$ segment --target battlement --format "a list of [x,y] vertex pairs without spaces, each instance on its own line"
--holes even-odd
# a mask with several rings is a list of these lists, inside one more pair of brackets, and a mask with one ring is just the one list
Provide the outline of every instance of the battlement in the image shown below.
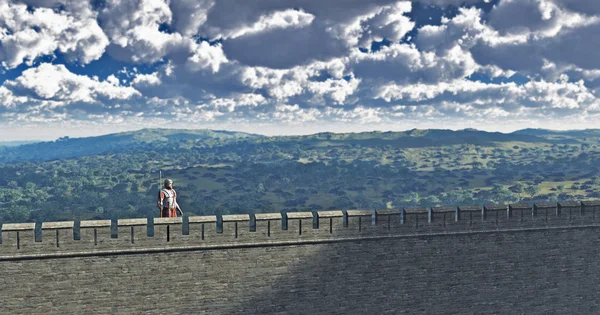
[[600,213],[600,200],[552,203],[494,205],[472,206],[450,206],[423,208],[415,207],[373,210],[340,210],[305,212],[243,214],[233,215],[191,216],[172,218],[154,218],[103,220],[91,220],[56,222],[4,224],[0,226],[0,261],[49,257],[59,257],[63,255],[96,255],[104,253],[134,252],[215,248],[227,246],[247,246],[339,241],[349,239],[410,236],[414,235],[482,232],[512,229],[542,229],[552,227],[587,226],[599,224],[597,217]]

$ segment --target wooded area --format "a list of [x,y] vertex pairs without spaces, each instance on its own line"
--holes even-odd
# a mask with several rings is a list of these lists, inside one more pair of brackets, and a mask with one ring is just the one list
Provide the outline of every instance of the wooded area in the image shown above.
[[[52,221],[56,220],[143,217],[158,214],[155,203],[159,185],[159,171],[166,177],[174,179],[180,204],[185,212],[195,215],[335,209],[376,209],[407,206],[457,205],[551,201],[600,198],[598,137],[587,134],[561,134],[549,132],[543,135],[527,133],[501,134],[478,131],[422,130],[392,133],[331,134],[327,133],[307,136],[277,137],[251,136],[243,133],[212,136],[208,133],[161,130],[142,130],[128,134],[124,145],[122,135],[75,139],[62,138],[56,141],[3,148],[0,152],[0,212],[3,222]],[[77,145],[81,148],[77,152],[68,149]]]

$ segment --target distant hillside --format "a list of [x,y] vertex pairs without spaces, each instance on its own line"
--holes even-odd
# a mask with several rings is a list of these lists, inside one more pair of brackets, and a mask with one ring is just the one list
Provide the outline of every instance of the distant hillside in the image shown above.
[[571,130],[559,131],[554,130],[542,129],[528,128],[530,129],[524,129],[513,132],[512,134],[517,135],[522,135],[545,136],[558,136],[579,137],[600,137],[600,129]]
[[[356,133],[336,133],[326,132],[303,136],[283,136],[262,138],[260,141],[268,142],[273,141],[292,141],[300,143],[305,142],[325,141],[332,142],[344,142],[349,144],[372,145],[390,145],[400,148],[413,148],[450,145],[459,144],[490,145],[494,142],[520,142],[543,143],[558,143],[557,141],[541,136],[525,134],[506,134],[498,132],[489,132],[472,129],[456,130],[458,131],[439,129],[413,129],[411,130],[396,132],[390,131],[384,132],[380,131],[376,131]],[[560,144],[570,143],[574,144],[579,142],[575,139],[561,140]]]
[[36,143],[41,141],[38,140],[34,140],[30,141],[0,141],[0,147],[13,147],[22,145]]
[[582,131],[586,136],[535,130],[512,133],[487,132],[471,129],[457,130],[410,130],[399,132],[322,133],[292,136],[267,136],[227,131],[207,130],[144,129],[136,131],[85,138],[61,138],[55,141],[0,148],[0,222],[24,222],[70,220],[80,215],[82,219],[100,219],[155,216],[156,193],[161,183],[160,176],[171,178],[176,184],[184,211],[191,215],[234,214],[253,212],[300,211],[348,209],[380,209],[389,207],[520,203],[600,198],[600,137],[587,136],[595,131]]
[[568,133],[561,133],[543,130],[527,129],[511,133],[489,132],[472,129],[457,130],[429,129],[425,130],[415,129],[398,132],[386,131],[388,132],[377,131],[353,133],[336,133],[326,132],[309,135],[287,136],[270,136],[221,130],[142,129],[142,130],[118,133],[94,137],[78,138],[63,137],[55,141],[41,142],[13,147],[0,147],[0,161],[5,163],[25,161],[47,161],[59,159],[98,155],[125,153],[133,154],[162,152],[176,155],[186,150],[200,150],[206,153],[212,152],[216,154],[227,153],[235,154],[242,158],[255,150],[261,151],[267,146],[276,146],[285,150],[292,148],[326,147],[331,145],[390,146],[397,148],[417,148],[464,144],[484,146],[493,146],[503,142],[515,142],[561,144],[580,144],[579,134],[588,137],[598,131],[591,130]]
[[53,141],[47,141],[13,147],[0,147],[0,162],[29,161],[46,161],[67,158],[73,158],[101,154],[110,154],[151,150],[164,147],[168,144],[178,143],[178,146],[185,142],[195,145],[204,141],[215,141],[219,143],[225,141],[239,139],[250,139],[264,136],[250,133],[203,129],[198,130],[172,129],[142,129],[142,130],[118,133],[93,137],[75,138],[63,137]]

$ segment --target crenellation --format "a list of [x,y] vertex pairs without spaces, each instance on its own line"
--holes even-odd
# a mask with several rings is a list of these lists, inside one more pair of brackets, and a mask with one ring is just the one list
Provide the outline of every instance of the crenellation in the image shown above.
[[350,210],[346,210],[348,225],[347,233],[351,233],[355,235],[368,234],[374,233],[377,229],[377,225],[373,225],[373,219],[374,213],[372,210],[358,209],[352,209]]
[[2,225],[2,236],[3,242],[0,246],[0,251],[3,253],[10,253],[16,251],[22,252],[24,251],[35,250],[35,223],[12,223],[6,224],[6,223]]
[[118,238],[121,244],[128,246],[140,246],[148,244],[148,241],[153,241],[153,238],[148,238],[148,220],[139,218],[140,219],[120,219],[117,221],[118,231]]
[[107,248],[111,248],[113,243],[112,241],[111,232],[112,220],[82,220],[80,223],[80,239],[78,245],[84,248],[88,248],[92,250],[102,249]]
[[287,222],[287,234],[286,232],[288,238],[301,238],[311,236],[313,228],[313,212],[286,212]]
[[560,214],[564,221],[568,222],[570,224],[580,224],[583,222],[593,222],[593,213],[586,213],[585,208],[581,202],[582,201],[566,201],[564,202],[558,202],[557,205]]
[[597,213],[600,208],[600,200],[596,200],[594,201],[581,201],[581,205],[587,217],[594,221],[596,220]]
[[482,227],[486,223],[482,219],[482,206],[474,205],[460,205],[456,207],[459,220],[456,225],[456,228],[473,229],[477,229]]
[[534,225],[537,218],[533,216],[535,212],[531,204],[526,204],[520,203],[522,204],[508,204],[508,214],[509,218],[516,222],[518,222],[521,226],[526,227]]
[[241,240],[245,240],[254,236],[256,234],[250,231],[250,216],[247,214],[239,214],[235,215],[222,215],[223,229],[223,234],[228,236],[232,242],[237,242]]
[[563,222],[559,216],[559,211],[557,203],[551,203],[545,202],[543,203],[534,203],[533,208],[533,212],[534,212],[538,223],[546,225],[553,225],[560,224]]
[[401,229],[400,219],[400,215],[401,209],[397,208],[387,209],[376,210],[377,216],[378,216],[377,223],[378,225],[383,227],[383,229],[387,231],[388,234],[395,230]]
[[455,221],[456,211],[456,207],[450,206],[440,206],[436,207],[431,207],[432,217],[432,223],[438,222],[442,222],[445,226],[448,222]]
[[75,242],[74,237],[74,221],[65,221],[61,222],[43,222],[41,225],[41,242],[40,246],[42,246],[46,249],[51,250],[57,250],[68,249],[72,247]]
[[340,234],[344,232],[345,227],[343,221],[344,213],[340,210],[328,210],[326,211],[316,211],[316,215],[318,222],[319,235],[328,238],[335,237]]
[[182,237],[183,223],[183,219],[180,217],[175,217],[171,218],[153,218],[154,228],[154,234],[153,238],[156,245],[160,245],[164,246],[173,244],[178,241],[181,241]]
[[506,222],[510,220],[508,205],[492,204],[488,205],[484,205],[483,210],[484,214],[483,214],[486,225],[496,228]]
[[409,228],[417,230],[425,228],[429,225],[429,209],[422,207],[407,207],[403,209],[405,218],[404,222],[405,228]]
[[275,232],[278,228],[281,232],[282,220],[282,213],[255,213],[256,231],[256,236],[265,239],[270,239],[275,229]]
[[[234,237],[235,231],[235,222],[223,222],[222,215],[215,216],[216,220],[215,222],[210,222],[203,223],[204,229],[204,240],[202,240],[202,243],[207,244],[211,244],[231,243],[235,241]],[[193,233],[192,229],[198,225],[191,225],[190,233]],[[200,237],[202,233],[200,229]]]
[[[595,224],[596,213],[600,208],[600,201],[576,201],[572,202],[496,205],[465,205],[424,208],[420,207],[405,207],[390,209],[351,209],[305,212],[268,213],[177,217],[173,218],[141,218],[110,220],[91,220],[56,222],[20,223],[2,224],[1,231],[0,256],[50,252],[94,251],[186,246],[211,246],[223,244],[252,244],[266,242],[305,240],[322,240],[387,235],[411,235],[415,234],[469,232],[492,230],[539,228]],[[36,242],[36,226],[40,228],[41,238]],[[79,239],[76,239],[75,226],[79,226]],[[116,227],[116,233],[110,229]]]
[[188,235],[191,240],[198,243],[205,242],[206,236],[206,226],[211,225],[215,228],[217,219],[215,215],[211,216],[188,216],[189,231]]

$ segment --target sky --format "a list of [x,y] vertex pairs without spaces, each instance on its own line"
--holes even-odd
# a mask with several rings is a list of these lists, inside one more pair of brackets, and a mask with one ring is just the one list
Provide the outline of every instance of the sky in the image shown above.
[[81,137],[148,128],[208,129],[242,131],[267,135],[311,134],[321,132],[399,131],[413,129],[474,129],[507,132],[525,128],[568,129],[597,128],[600,115],[600,1],[580,0],[425,0],[403,1],[381,0],[258,0],[0,0],[0,132],[3,140],[53,140],[63,136]]

